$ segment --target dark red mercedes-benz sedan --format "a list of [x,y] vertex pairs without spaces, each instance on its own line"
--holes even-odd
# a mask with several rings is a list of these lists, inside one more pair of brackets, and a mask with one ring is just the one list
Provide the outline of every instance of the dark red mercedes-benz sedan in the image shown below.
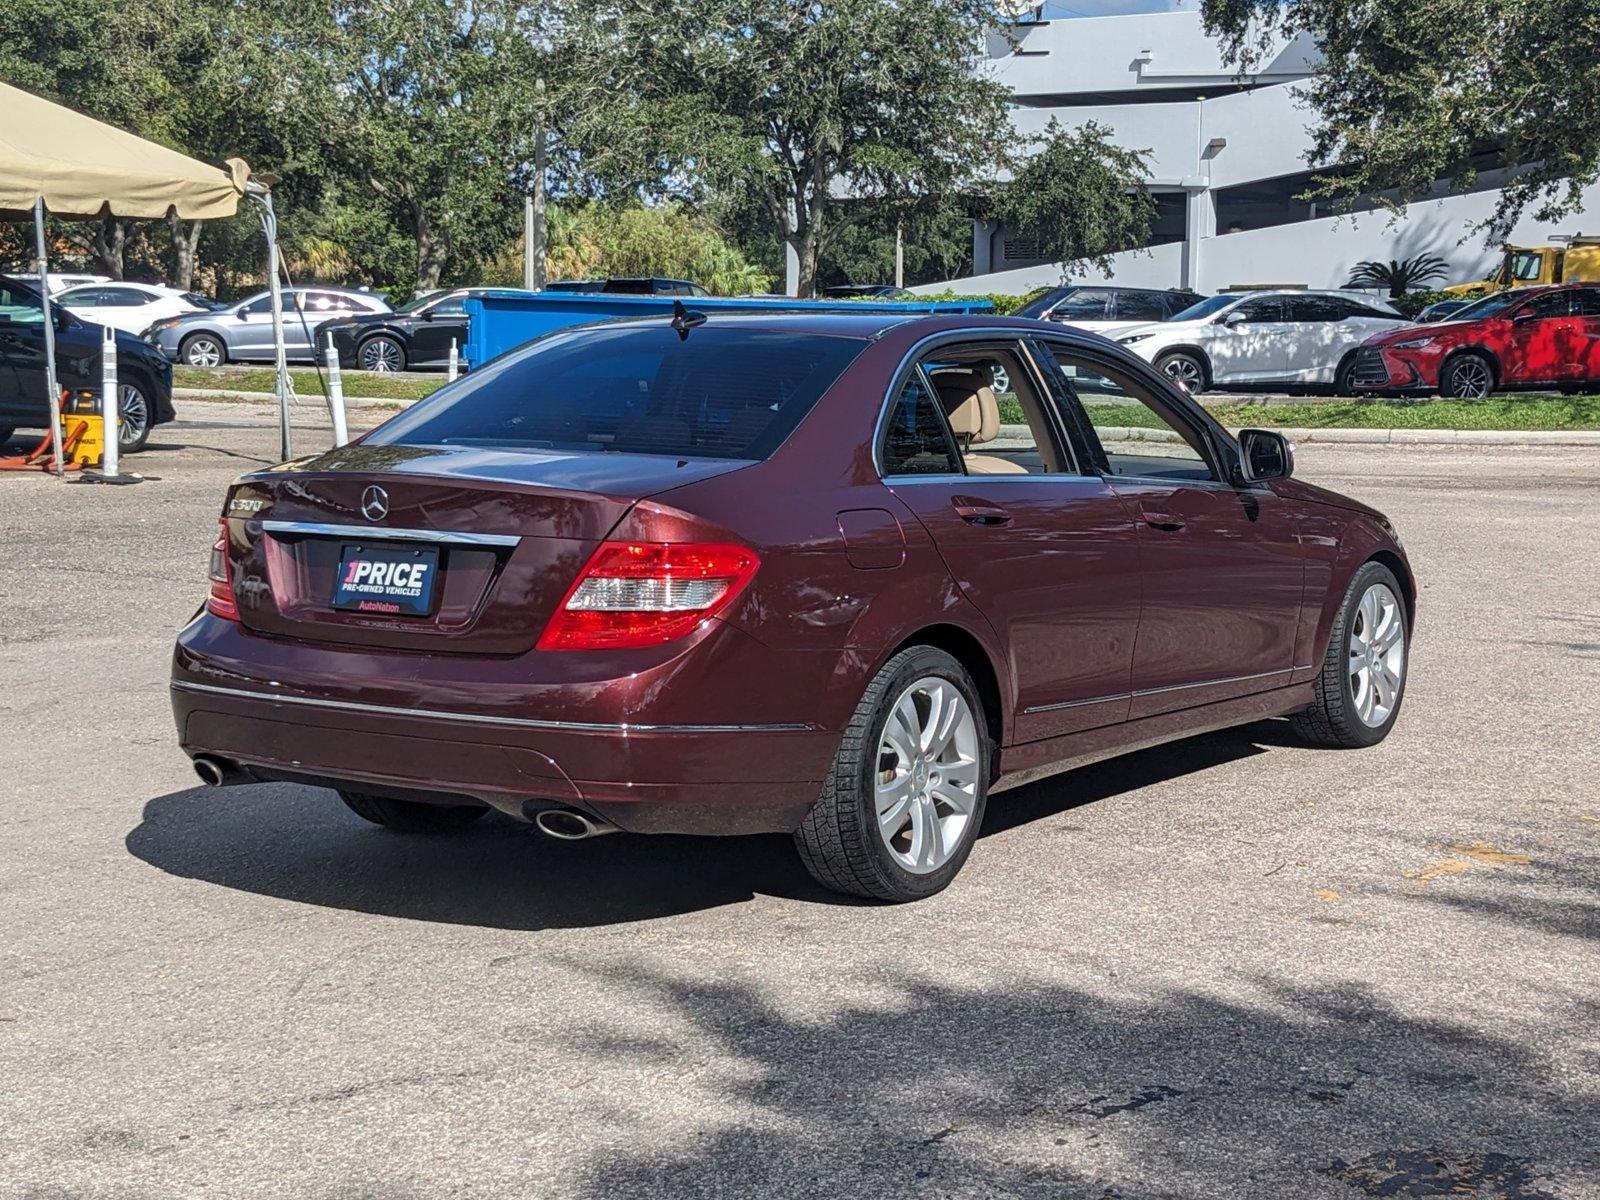
[[816,879],[843,892],[908,901],[943,889],[969,856],[991,794],[1098,758],[1280,713],[1315,744],[1368,747],[1388,734],[1401,705],[1417,588],[1395,530],[1372,508],[1291,478],[1291,447],[1276,433],[1246,430],[1235,439],[1149,366],[1100,338],[1028,320],[872,314],[704,315],[561,330],[502,357],[341,449],[244,475],[227,493],[205,607],[178,636],[171,689],[180,742],[207,783],[293,780],[335,789],[361,817],[408,832],[456,830],[493,807],[567,839],[613,831],[731,834],[788,831]]

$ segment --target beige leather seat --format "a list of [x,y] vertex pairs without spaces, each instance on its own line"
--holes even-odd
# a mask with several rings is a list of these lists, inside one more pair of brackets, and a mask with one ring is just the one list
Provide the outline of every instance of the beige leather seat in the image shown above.
[[962,454],[968,472],[974,474],[1028,474],[1027,469],[1021,465],[992,454],[973,453],[972,447],[993,441],[999,434],[1000,416],[998,402],[986,374],[978,371],[941,371],[935,375],[933,381]]

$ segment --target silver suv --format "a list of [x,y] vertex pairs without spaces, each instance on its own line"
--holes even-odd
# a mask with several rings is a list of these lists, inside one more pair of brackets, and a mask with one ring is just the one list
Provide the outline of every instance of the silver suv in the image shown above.
[[[270,293],[262,292],[218,311],[188,314],[157,321],[143,332],[145,340],[157,346],[169,360],[194,366],[215,367],[230,361],[271,361],[274,356]],[[314,358],[317,327],[330,319],[392,310],[384,297],[372,293],[318,286],[303,286],[283,289],[285,340],[289,361],[309,362]]]

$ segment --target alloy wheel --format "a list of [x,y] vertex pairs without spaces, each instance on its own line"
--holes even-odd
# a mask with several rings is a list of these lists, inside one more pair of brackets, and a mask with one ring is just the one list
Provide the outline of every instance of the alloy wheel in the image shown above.
[[1369,586],[1358,603],[1350,635],[1348,653],[1348,676],[1353,704],[1359,720],[1370,728],[1380,727],[1387,722],[1395,710],[1401,691],[1406,662],[1404,615],[1397,597],[1389,585],[1379,582]]
[[1484,361],[1474,356],[1460,358],[1451,365],[1450,394],[1456,398],[1479,399],[1489,396],[1493,387],[1492,373]]
[[119,403],[120,422],[118,436],[120,446],[136,445],[143,439],[149,426],[150,414],[148,402],[140,389],[130,384],[124,384],[120,386]]
[[963,694],[950,680],[929,675],[908,686],[892,706],[880,740],[875,779],[875,813],[880,836],[897,864],[914,875],[931,873],[947,863],[965,842],[977,803],[980,745],[974,712]]
[[184,358],[188,365],[200,367],[216,367],[221,365],[222,355],[220,344],[208,337],[192,339],[185,351]]
[[360,357],[361,368],[366,370],[385,373],[398,371],[400,367],[400,347],[391,340],[384,338],[376,338],[361,347]]
[[1203,373],[1199,363],[1191,357],[1184,355],[1174,355],[1166,360],[1162,368],[1167,376],[1191,393],[1198,392],[1203,384]]

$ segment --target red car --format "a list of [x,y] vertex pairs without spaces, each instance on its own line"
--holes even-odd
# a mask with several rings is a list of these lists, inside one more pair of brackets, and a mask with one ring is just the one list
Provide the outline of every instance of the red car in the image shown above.
[[343,448],[242,476],[228,493],[213,553],[209,599],[177,638],[171,691],[180,742],[208,784],[287,780],[335,788],[361,817],[408,832],[453,831],[494,808],[566,839],[612,831],[717,834],[792,833],[807,867],[826,887],[893,901],[941,890],[967,859],[992,794],[1094,760],[1224,726],[1285,714],[1315,744],[1368,747],[1386,736],[1400,709],[1417,587],[1390,523],[1367,506],[1292,478],[1289,444],[1265,430],[1232,436],[1151,367],[1103,340],[1040,322],[995,318],[688,314],[557,332],[498,359]]
[[1356,390],[1389,393],[1436,393],[1458,398],[1482,398],[1499,389],[1536,386],[1576,389],[1600,380],[1600,284],[1581,284],[1506,290],[1490,295],[1456,312],[1443,321],[1369,337],[1358,353],[1351,382]]

